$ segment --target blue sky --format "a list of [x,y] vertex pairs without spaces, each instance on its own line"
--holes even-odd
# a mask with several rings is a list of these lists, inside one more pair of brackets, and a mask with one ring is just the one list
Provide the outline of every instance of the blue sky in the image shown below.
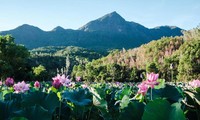
[[6,30],[13,29],[20,25],[24,24],[28,24],[36,26],[46,31],[51,30],[57,26],[61,26],[65,28],[77,29],[85,24],[90,21],[98,18],[108,13],[115,11],[128,21],[133,21],[141,24],[146,27],[151,28],[162,25],[166,25],[177,26],[187,30],[196,27],[200,24],[200,13],[199,15],[200,7],[200,0],[0,0],[0,6],[1,10],[0,15],[0,31]]

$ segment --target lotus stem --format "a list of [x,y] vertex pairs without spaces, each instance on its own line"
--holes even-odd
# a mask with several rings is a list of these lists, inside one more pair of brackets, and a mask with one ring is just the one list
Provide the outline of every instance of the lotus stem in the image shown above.
[[151,89],[151,102],[152,100],[152,87]]
[[59,120],[61,120],[61,106],[62,100],[60,100],[59,111]]

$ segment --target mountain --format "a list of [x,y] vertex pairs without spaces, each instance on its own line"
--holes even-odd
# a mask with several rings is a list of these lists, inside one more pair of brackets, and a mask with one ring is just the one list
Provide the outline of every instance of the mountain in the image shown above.
[[62,32],[66,30],[60,26],[55,27],[52,31],[58,31]]
[[[163,37],[158,40],[154,40],[148,43],[136,48],[127,50],[123,49],[121,51],[115,50],[105,57],[95,60],[84,65],[79,64],[78,66],[74,66],[75,69],[72,71],[72,75],[76,77],[78,73],[82,79],[94,81],[120,81],[122,82],[135,81],[135,82],[144,80],[145,72],[149,72],[159,73],[159,78],[164,79],[167,81],[173,82],[174,80],[181,81],[190,81],[196,79],[200,79],[200,28],[196,28],[188,31],[184,31],[183,36],[169,37]],[[176,27],[159,27],[154,29],[173,29]],[[85,70],[87,72],[81,72]]]
[[124,18],[123,18],[118,14],[115,12],[112,13],[108,14],[96,20],[90,22],[83,26],[84,27],[79,28],[79,30],[90,32],[98,31],[107,32],[127,32],[123,30],[127,30],[127,23]]
[[127,21],[123,18],[117,13],[116,12],[112,12],[112,13],[106,15],[96,20],[90,22],[83,26],[84,27],[79,28],[79,30],[90,32],[96,32],[94,31],[101,32],[117,33],[124,34],[133,34],[139,32],[145,32],[145,34],[148,30],[148,28],[146,28],[143,26],[137,23],[133,22],[129,22]]
[[19,44],[24,44],[27,48],[31,49],[39,47],[48,46],[77,46],[97,50],[119,49],[124,48],[132,48],[142,45],[140,44],[148,43],[149,41],[158,39],[164,36],[178,36],[182,35],[180,28],[173,26],[162,26],[150,29],[143,26],[138,23],[132,22],[127,21],[116,12],[112,12],[90,22],[76,30],[69,29],[65,29],[59,26],[50,31],[44,31],[37,27],[31,25],[25,24],[16,28],[12,30],[4,31],[0,32],[0,35],[11,34],[15,38],[15,42]]

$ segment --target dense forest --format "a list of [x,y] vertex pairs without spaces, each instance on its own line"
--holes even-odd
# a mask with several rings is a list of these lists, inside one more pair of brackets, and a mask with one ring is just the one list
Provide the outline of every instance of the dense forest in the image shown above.
[[176,80],[181,81],[188,81],[194,79],[200,79],[200,31],[199,27],[188,31],[184,31],[183,36],[169,37],[163,37],[158,40],[154,40],[137,48],[127,50],[125,49],[119,50],[115,50],[104,52],[95,51],[79,47],[69,46],[68,47],[64,46],[54,46],[42,47],[34,49],[28,51],[25,47],[21,45],[15,44],[14,38],[9,35],[0,36],[0,73],[1,79],[11,76],[17,79],[23,79],[27,81],[34,80],[45,81],[49,81],[54,76],[58,73],[63,73],[69,75],[73,78],[80,76],[82,80],[89,81],[98,81],[105,82],[118,81],[122,82],[137,81],[141,81],[144,77],[147,72],[152,72],[159,73],[161,78],[163,78],[167,81],[172,81]]
[[32,66],[38,66],[33,68],[33,69],[39,72],[37,76],[37,80],[38,79],[46,80],[43,78],[50,79],[54,76],[59,73],[70,75],[72,71],[74,65],[85,64],[94,59],[97,59],[102,57],[102,56],[108,54],[105,52],[101,52],[101,53],[90,50],[84,48],[71,46],[67,47],[62,46],[60,47],[51,46],[47,47],[43,47],[35,49],[34,49],[30,51],[31,55],[29,62],[31,65]]

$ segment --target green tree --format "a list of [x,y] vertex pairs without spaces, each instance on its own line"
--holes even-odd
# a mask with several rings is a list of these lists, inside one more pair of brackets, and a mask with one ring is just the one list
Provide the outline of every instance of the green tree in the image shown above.
[[153,62],[149,64],[147,64],[146,69],[147,73],[152,73],[150,72],[158,73],[158,69],[156,64]]
[[199,40],[200,36],[200,27],[195,28],[187,31],[182,32],[185,34],[183,36],[185,40]]
[[44,66],[40,65],[37,67],[33,67],[33,72],[35,76],[36,79],[39,80],[44,80],[47,76],[47,72]]
[[133,81],[139,81],[140,77],[139,79],[140,76],[138,76],[138,71],[137,67],[133,67],[130,72],[130,80]]
[[[15,77],[17,79],[24,79],[26,78],[28,74],[27,73],[31,70],[28,64],[28,60],[29,56],[30,55],[28,51],[24,46],[15,44],[14,42],[14,38],[13,37],[9,35],[4,35],[6,36],[0,36],[0,64],[2,73],[0,73],[2,77],[6,77],[11,76]],[[5,71],[7,72],[5,75]]]
[[164,62],[160,69],[160,70],[162,73],[162,78],[163,78],[167,81],[171,81],[173,78],[173,80],[177,80],[178,71],[177,67],[178,69],[179,59],[179,55],[173,55],[169,57],[164,59]]
[[122,68],[119,64],[113,63],[114,64],[110,64],[107,66],[107,70],[108,72],[110,77],[110,81],[122,81],[122,70],[121,72]]
[[186,41],[180,49],[180,57],[178,69],[179,74],[178,75],[179,79],[182,80],[186,81],[194,79],[200,79],[200,40],[193,40],[191,41]]

